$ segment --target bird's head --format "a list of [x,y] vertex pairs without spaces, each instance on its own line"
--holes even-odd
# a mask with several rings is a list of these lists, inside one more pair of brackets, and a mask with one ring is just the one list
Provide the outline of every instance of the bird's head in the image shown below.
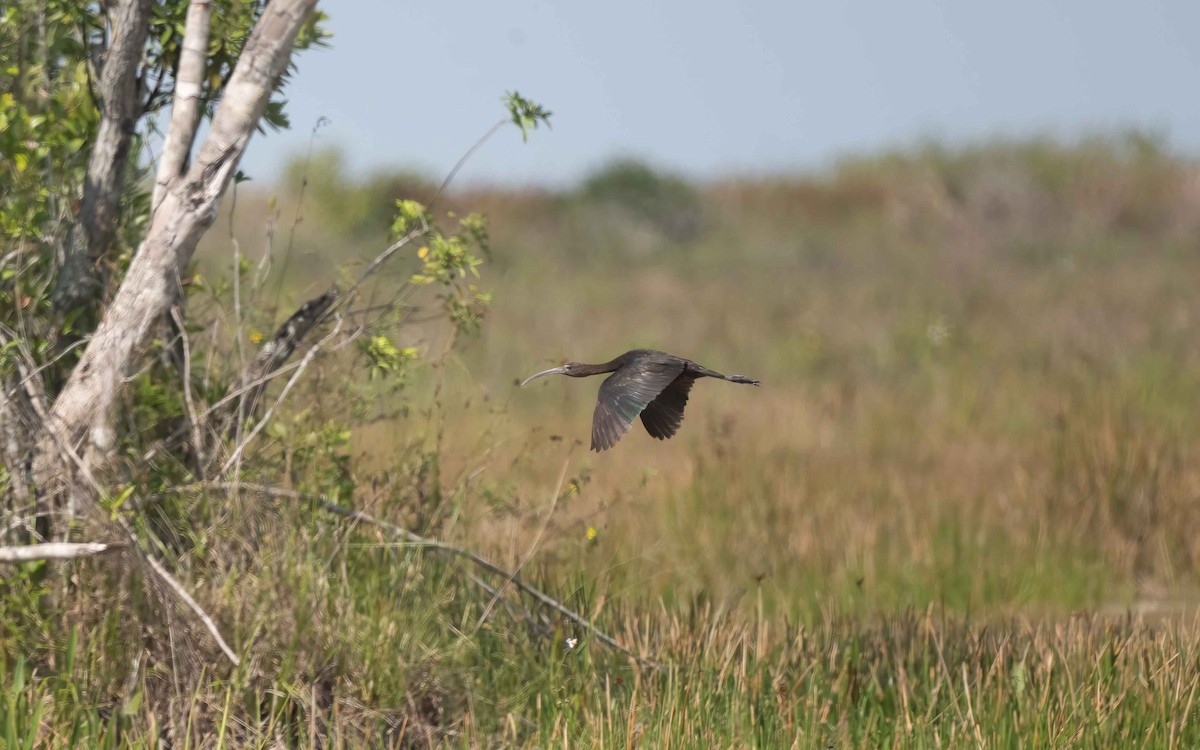
[[530,382],[541,377],[549,375],[560,374],[574,377],[578,377],[584,375],[582,371],[584,364],[573,362],[568,362],[560,366],[545,370],[537,373],[524,380],[520,385],[523,387]]

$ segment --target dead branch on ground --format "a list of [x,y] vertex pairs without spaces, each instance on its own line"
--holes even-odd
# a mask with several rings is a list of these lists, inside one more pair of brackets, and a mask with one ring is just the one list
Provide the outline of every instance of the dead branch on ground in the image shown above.
[[22,563],[45,560],[69,560],[92,556],[118,549],[125,545],[93,542],[77,543],[48,543],[0,547],[0,563]]

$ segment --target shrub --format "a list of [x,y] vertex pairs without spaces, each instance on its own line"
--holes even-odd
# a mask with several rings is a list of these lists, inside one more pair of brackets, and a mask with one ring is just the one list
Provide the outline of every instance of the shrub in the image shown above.
[[627,157],[611,162],[586,178],[579,189],[580,199],[587,203],[615,207],[630,220],[648,225],[665,238],[674,242],[692,241],[700,235],[702,227],[700,198],[694,188],[681,177],[659,172],[642,162]]

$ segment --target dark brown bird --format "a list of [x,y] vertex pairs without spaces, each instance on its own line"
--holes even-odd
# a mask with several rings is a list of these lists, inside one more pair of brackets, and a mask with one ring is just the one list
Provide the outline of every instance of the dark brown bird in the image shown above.
[[521,387],[540,377],[555,374],[582,377],[613,372],[600,386],[592,427],[591,450],[599,452],[609,449],[622,438],[639,415],[648,433],[656,439],[664,440],[675,435],[681,425],[690,390],[695,380],[702,377],[712,377],[736,383],[760,385],[760,381],[737,375],[724,375],[686,359],[659,351],[640,349],[630,351],[604,364],[587,364],[572,362],[537,373],[522,382]]

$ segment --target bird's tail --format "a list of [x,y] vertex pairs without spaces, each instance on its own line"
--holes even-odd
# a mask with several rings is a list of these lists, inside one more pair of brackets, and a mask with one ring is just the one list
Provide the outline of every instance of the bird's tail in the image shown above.
[[743,376],[739,375],[731,375],[727,376],[722,376],[725,380],[736,383],[747,384],[758,386],[761,385],[761,381]]

